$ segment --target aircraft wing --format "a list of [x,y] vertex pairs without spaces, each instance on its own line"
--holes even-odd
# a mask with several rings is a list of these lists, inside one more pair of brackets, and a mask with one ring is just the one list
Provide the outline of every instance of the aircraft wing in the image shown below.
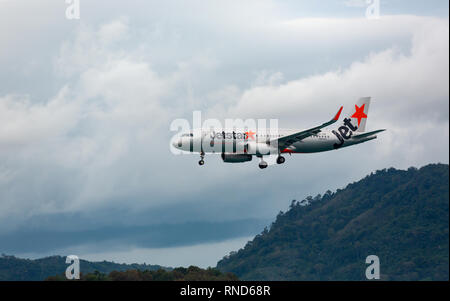
[[336,114],[333,119],[318,126],[302,131],[286,136],[272,140],[271,142],[277,140],[278,142],[278,147],[280,148],[284,148],[294,143],[311,136],[320,132],[320,128],[321,129],[330,125],[334,123],[338,120],[343,108],[343,106],[341,106],[339,110]]

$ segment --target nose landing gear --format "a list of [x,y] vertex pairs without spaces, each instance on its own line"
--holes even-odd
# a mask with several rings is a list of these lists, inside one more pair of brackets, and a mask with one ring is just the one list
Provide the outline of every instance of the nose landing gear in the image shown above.
[[200,158],[201,158],[199,162],[197,163],[201,166],[205,164],[204,159],[205,153],[203,152],[200,153]]

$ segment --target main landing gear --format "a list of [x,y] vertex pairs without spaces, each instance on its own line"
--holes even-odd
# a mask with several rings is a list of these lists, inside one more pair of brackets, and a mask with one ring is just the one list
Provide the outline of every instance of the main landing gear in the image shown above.
[[[261,160],[259,164],[259,168],[264,169],[268,167],[268,163],[262,159],[264,158],[262,157],[260,157]],[[283,156],[279,155],[276,160],[277,164],[283,164],[285,162],[285,158]]]
[[283,156],[280,155],[277,157],[277,161],[276,159],[277,164],[283,164],[285,162],[285,158]]
[[263,157],[261,157],[261,162],[260,160],[259,167],[260,169],[264,169],[267,168],[268,164],[267,162],[263,160]]
[[197,163],[201,166],[204,165],[205,161],[204,163],[204,159],[205,153],[203,152],[200,153],[200,158],[201,158],[199,162]]

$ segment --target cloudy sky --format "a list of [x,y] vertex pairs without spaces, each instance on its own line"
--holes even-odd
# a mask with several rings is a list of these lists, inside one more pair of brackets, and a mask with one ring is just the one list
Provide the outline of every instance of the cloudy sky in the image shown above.
[[[171,266],[189,265],[212,266],[224,255],[239,248],[272,221],[280,210],[285,211],[292,200],[343,187],[375,170],[390,167],[405,168],[439,162],[449,163],[449,37],[448,1],[421,1],[381,0],[379,19],[366,19],[367,2],[357,0],[297,1],[137,1],[80,0],[80,19],[67,20],[65,0],[0,0],[0,252],[29,257],[76,254],[86,259],[149,263]],[[170,152],[171,122],[178,117],[192,120],[192,111],[201,110],[203,118],[278,118],[280,127],[303,128],[317,125],[329,119],[342,104],[349,110],[359,96],[373,96],[366,129],[388,128],[374,141],[333,152],[287,157],[286,164],[261,171],[255,161],[242,164],[223,164],[218,156],[207,156],[205,167],[198,167],[198,155],[176,156]]]

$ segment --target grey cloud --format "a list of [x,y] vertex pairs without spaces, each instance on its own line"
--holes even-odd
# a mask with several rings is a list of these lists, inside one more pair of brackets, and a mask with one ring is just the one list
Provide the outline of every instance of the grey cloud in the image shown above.
[[[86,237],[109,240],[119,223],[127,234],[138,228],[139,235],[130,237],[127,243],[146,242],[145,231],[160,231],[168,234],[166,244],[182,235],[176,231],[169,231],[171,223],[205,223],[222,233],[217,239],[236,237],[237,229],[223,230],[235,221],[250,220],[259,228],[259,221],[271,219],[293,199],[338,188],[379,168],[418,166],[431,162],[448,162],[448,19],[411,16],[388,16],[375,23],[361,18],[294,18],[270,0],[253,12],[256,2],[252,2],[236,12],[237,1],[229,7],[204,6],[198,19],[194,13],[200,2],[182,8],[174,1],[163,7],[146,1],[140,8],[95,2],[83,3],[83,15],[79,23],[66,21],[60,13],[64,6],[45,2],[38,8],[47,18],[33,17],[33,5],[22,7],[8,3],[31,25],[17,28],[17,34],[30,39],[22,41],[12,39],[5,28],[0,25],[0,39],[10,42],[10,51],[1,51],[0,92],[0,234],[11,252],[20,247],[16,240],[36,232],[43,236],[57,228],[61,231],[55,239],[39,246],[43,250],[68,245],[63,233],[75,232],[79,243]],[[375,141],[334,152],[288,157],[285,165],[272,167],[262,173],[253,162],[241,165],[223,164],[218,156],[207,156],[206,166],[198,169],[196,156],[174,156],[169,152],[170,122],[176,118],[191,118],[193,110],[201,109],[205,117],[253,117],[279,118],[281,127],[307,127],[326,120],[343,104],[348,111],[356,97],[373,95],[368,124],[369,129],[389,128]],[[210,234],[186,237],[197,242],[213,239]],[[32,68],[28,65],[35,59],[43,60]],[[12,70],[27,70],[28,77]],[[50,33],[44,44],[42,31]]]
[[2,252],[10,253],[51,253],[55,250],[69,249],[81,245],[91,245],[91,251],[118,250],[131,247],[142,248],[171,248],[202,243],[211,243],[241,237],[245,237],[259,233],[269,221],[263,219],[255,220],[247,219],[222,222],[196,222],[173,224],[158,224],[142,226],[120,226],[97,227],[85,230],[63,231],[58,229],[52,230],[17,230],[0,236],[0,246],[2,246]]

